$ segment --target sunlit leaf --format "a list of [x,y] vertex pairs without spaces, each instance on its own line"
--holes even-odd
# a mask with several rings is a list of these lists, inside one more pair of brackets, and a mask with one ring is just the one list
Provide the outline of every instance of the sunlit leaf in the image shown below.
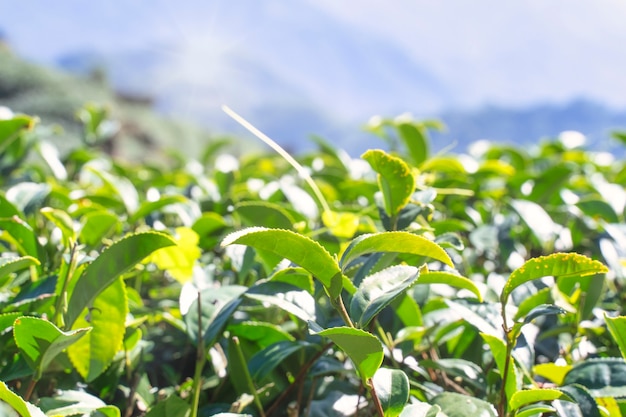
[[77,341],[82,337],[89,332],[90,328],[83,328],[67,332],[63,332],[50,322],[39,318],[23,316],[16,319],[14,323],[14,335],[15,341],[22,354],[28,363],[35,372],[35,379],[38,380],[51,362],[55,359],[57,355]]
[[176,245],[162,248],[155,251],[143,261],[147,263],[152,262],[160,269],[166,271],[176,280],[183,284],[192,278],[194,265],[201,254],[201,250],[198,246],[199,241],[199,237],[195,231],[187,227],[178,227],[174,238]]
[[362,330],[348,327],[336,327],[328,329],[322,330],[315,333],[330,339],[350,357],[359,372],[360,377],[364,382],[373,377],[380,366],[384,357],[382,344],[376,337],[369,333]]
[[389,216],[395,216],[408,203],[415,188],[415,179],[408,165],[401,159],[390,155],[380,150],[367,150],[361,157],[367,161],[378,174],[378,181],[380,189],[383,195],[383,201],[385,210]]
[[358,230],[360,220],[358,215],[348,212],[339,212],[328,210],[322,213],[322,220],[325,226],[329,228],[330,232],[334,235],[341,238],[352,238]]
[[571,400],[568,396],[561,391],[556,389],[528,389],[515,392],[512,396],[509,402],[510,411],[516,410],[528,404],[546,401],[561,400],[559,399],[567,400]]
[[118,278],[95,298],[91,307],[78,317],[74,324],[73,329],[92,326],[92,331],[68,348],[68,354],[72,363],[81,376],[88,382],[92,381],[106,370],[121,347],[125,332],[125,322],[128,311],[128,304],[125,286],[122,278]]
[[154,232],[143,232],[129,235],[113,244],[96,258],[92,263],[88,265],[76,283],[69,300],[66,321],[66,326],[72,326],[84,309],[90,306],[94,299],[120,276],[156,250],[165,247],[175,245],[174,240],[166,235]]
[[[46,417],[46,415],[37,407],[25,401],[19,396],[9,389],[4,382],[0,381],[0,403],[4,402],[5,403],[18,413],[20,417]],[[1,408],[0,411],[4,411]]]
[[504,305],[506,303],[511,292],[516,288],[529,281],[547,276],[562,277],[585,276],[609,272],[608,269],[601,263],[585,256],[574,253],[557,253],[550,255],[530,259],[512,273],[506,283],[501,295],[501,300]]
[[323,284],[330,292],[331,297],[336,297],[340,294],[343,283],[350,280],[344,279],[335,259],[317,242],[307,237],[288,230],[257,228],[249,228],[228,235],[222,242],[222,246],[227,246],[233,244],[241,244],[251,246],[257,249],[267,251],[287,259],[307,270]]
[[340,264],[344,271],[352,261],[365,254],[380,252],[393,252],[409,254],[427,257],[440,261],[449,266],[453,266],[451,259],[444,249],[435,243],[421,236],[405,232],[384,232],[380,233],[361,235],[352,241],[341,257]]

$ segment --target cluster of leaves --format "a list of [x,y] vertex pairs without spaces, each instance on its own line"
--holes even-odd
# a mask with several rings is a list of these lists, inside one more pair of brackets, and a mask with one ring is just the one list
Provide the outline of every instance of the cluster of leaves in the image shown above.
[[[298,159],[272,154],[232,156],[212,145],[198,160],[173,160],[172,166],[123,164],[87,147],[62,156],[43,140],[34,118],[16,116],[0,122],[0,412],[10,416],[69,416],[74,415],[172,417],[224,415],[269,415],[500,416],[621,416],[626,409],[626,320],[623,316],[626,246],[626,164],[582,148],[572,133],[542,144],[532,151],[485,142],[475,144],[467,155],[430,155],[428,130],[437,124],[404,119],[379,121],[369,129],[392,143],[394,151],[370,150],[357,159],[317,138],[318,151]],[[93,107],[84,110],[86,143],[97,143],[107,115]]]

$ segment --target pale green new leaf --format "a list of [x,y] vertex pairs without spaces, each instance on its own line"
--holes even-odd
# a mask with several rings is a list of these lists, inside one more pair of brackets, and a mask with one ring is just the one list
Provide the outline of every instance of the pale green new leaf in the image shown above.
[[396,216],[400,211],[410,200],[412,194],[415,189],[415,180],[410,168],[403,160],[388,154],[381,150],[367,150],[361,157],[367,161],[378,174],[378,181],[380,189],[383,195],[383,201],[385,210],[390,217]]
[[351,282],[343,276],[335,260],[328,251],[315,241],[307,237],[288,230],[252,227],[232,233],[223,240],[222,246],[227,246],[233,244],[241,244],[272,253],[286,259],[303,268],[315,276],[329,291],[332,298],[336,297],[341,293],[342,281],[344,285]]
[[406,232],[399,231],[397,232],[385,232],[373,234],[366,234],[355,238],[344,252],[340,261],[340,265],[343,271],[354,260],[363,255],[371,253],[382,252],[391,252],[409,254],[427,257],[437,260],[449,266],[454,266],[449,256],[443,248],[437,244],[421,236]]
[[120,276],[156,250],[165,247],[175,245],[174,240],[169,236],[155,232],[145,232],[130,235],[114,243],[92,262],[86,268],[76,283],[69,300],[67,313],[65,322],[67,326],[71,327],[80,315],[106,287],[110,285]]
[[350,306],[350,315],[358,327],[362,328],[366,327],[371,320],[386,307],[397,297],[406,291],[409,287],[415,283],[419,276],[419,269],[411,266],[396,265],[369,276],[363,280],[353,297]]
[[57,355],[77,341],[82,337],[89,332],[90,328],[82,328],[67,332],[63,332],[50,322],[40,318],[24,316],[16,319],[14,323],[14,336],[16,344],[22,353],[24,358],[35,372],[35,380],[39,379],[50,363],[54,360]]
[[556,253],[554,254],[530,259],[512,273],[506,283],[501,295],[501,300],[502,304],[506,304],[509,296],[514,289],[529,281],[547,276],[562,277],[585,276],[609,272],[608,269],[601,263],[579,254],[573,253]]
[[57,227],[61,230],[66,246],[70,246],[68,244],[76,241],[76,233],[74,229],[73,221],[69,214],[63,210],[46,207],[39,210],[43,215]]
[[125,322],[128,311],[128,304],[125,286],[121,276],[96,297],[89,311],[85,310],[75,322],[73,328],[93,326],[91,332],[68,348],[68,354],[72,363],[81,376],[88,382],[92,381],[108,368],[115,355],[122,346],[125,330]]
[[515,392],[510,399],[509,403],[510,411],[516,410],[526,405],[544,401],[563,400],[572,401],[569,397],[561,391],[556,389],[528,389]]
[[483,299],[479,289],[472,281],[467,278],[450,272],[434,271],[429,271],[429,272],[421,274],[416,284],[445,284],[456,288],[465,289],[471,292],[475,295],[479,302],[483,302]]

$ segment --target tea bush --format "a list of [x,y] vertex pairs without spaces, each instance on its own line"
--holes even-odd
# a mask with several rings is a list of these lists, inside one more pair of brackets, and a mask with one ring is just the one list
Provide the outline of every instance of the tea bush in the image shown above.
[[0,397],[3,416],[42,416],[173,417],[222,415],[287,416],[375,415],[394,416],[621,416],[626,408],[626,318],[623,311],[626,273],[626,167],[623,161],[585,149],[572,132],[529,149],[488,142],[475,143],[466,154],[431,154],[427,132],[439,124],[405,119],[383,119],[368,128],[392,145],[393,152],[373,148],[356,159],[320,138],[315,152],[293,158],[251,126],[242,123],[278,151],[234,157],[211,145],[199,159],[171,158],[169,167],[160,162],[135,165],[117,160],[97,150],[108,115],[95,106],[83,109],[84,145],[63,155],[42,138],[51,132],[30,116],[15,115],[0,122]]

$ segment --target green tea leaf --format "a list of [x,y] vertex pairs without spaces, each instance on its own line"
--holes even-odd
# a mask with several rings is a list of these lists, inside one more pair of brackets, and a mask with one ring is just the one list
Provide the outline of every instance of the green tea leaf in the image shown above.
[[262,381],[265,377],[269,376],[272,371],[290,356],[295,353],[304,349],[315,347],[313,344],[303,341],[283,341],[271,345],[255,354],[248,362],[248,368],[251,375],[255,381]]
[[203,338],[207,348],[213,345],[221,334],[231,316],[242,301],[241,296],[247,289],[247,287],[235,285],[230,285],[217,288],[208,288],[202,291],[200,297],[200,302],[201,318],[198,313],[198,300],[196,299],[191,305],[185,317],[185,322],[187,327],[187,331],[192,340],[198,342],[199,324],[201,324]]
[[360,219],[358,215],[350,212],[338,212],[330,210],[322,212],[322,220],[325,226],[329,228],[330,233],[340,238],[352,238],[358,230]]
[[419,269],[414,267],[398,265],[383,270],[379,272],[369,276],[363,280],[353,297],[350,306],[350,315],[358,327],[363,328],[367,326],[372,319],[386,307],[397,297],[403,293],[416,282],[419,276]]
[[481,303],[483,299],[479,289],[472,281],[465,277],[450,272],[431,271],[421,274],[416,284],[445,284],[456,288],[465,289],[473,293]]
[[40,400],[40,407],[45,410],[47,415],[54,416],[72,416],[77,415],[86,416],[84,415],[103,417],[120,417],[120,412],[118,408],[114,406],[107,405],[99,398],[84,391],[70,390],[62,390],[54,397],[47,397]]
[[535,202],[524,200],[512,200],[510,204],[526,224],[532,233],[538,240],[540,244],[544,247],[555,239],[557,229],[555,224],[544,208]]
[[614,317],[608,317],[605,313],[605,320],[608,329],[614,340],[616,341],[621,353],[624,358],[626,358],[626,316]]
[[573,400],[584,417],[600,417],[601,415],[596,402],[589,392],[584,386],[576,384],[568,385],[558,388]]
[[547,413],[556,413],[557,410],[551,406],[540,404],[533,404],[526,407],[521,408],[516,412],[515,417],[533,417],[545,415],[541,413],[546,413],[546,415],[553,415]]
[[249,226],[261,226],[269,228],[284,229],[293,229],[293,226],[296,221],[290,213],[282,207],[276,204],[264,201],[246,201],[238,204],[235,208],[235,213],[239,214]]
[[506,357],[506,345],[504,341],[494,336],[484,333],[480,333],[481,336],[489,346],[499,370],[501,378],[505,379],[505,367],[508,366],[508,370],[505,381],[504,381],[507,400],[509,404],[514,393],[518,391],[517,372],[512,356]]
[[410,200],[410,198],[415,189],[415,180],[412,172],[408,165],[401,159],[390,155],[381,150],[368,150],[360,157],[367,161],[378,174],[378,183],[383,196],[383,201],[385,210],[390,217],[396,216],[400,211]]
[[7,404],[14,410],[18,413],[20,417],[46,417],[46,415],[37,407],[25,401],[19,396],[9,389],[4,382],[0,381],[0,404],[3,402]]
[[3,240],[15,246],[16,250],[22,255],[36,258],[40,260],[44,259],[44,253],[33,230],[28,224],[18,217],[15,216],[9,219],[0,219],[0,240]]
[[432,405],[425,403],[412,403],[405,407],[399,417],[448,417],[441,412],[441,408],[436,405]]
[[99,245],[104,237],[113,230],[116,226],[120,224],[120,218],[111,212],[106,210],[98,210],[96,211],[88,212],[83,216],[81,221],[82,225],[80,233],[80,240],[90,246],[94,246]]
[[31,266],[37,266],[41,263],[35,258],[31,256],[22,256],[24,257],[4,258],[0,258],[0,278],[22,270],[27,268]]
[[564,400],[572,401],[566,394],[559,390],[555,389],[528,389],[515,392],[509,401],[510,411],[516,410],[526,405],[543,401]]
[[496,412],[493,406],[489,403],[480,399],[456,393],[448,392],[444,392],[434,397],[431,401],[432,404],[440,407],[442,412],[448,417],[496,417]]
[[167,195],[169,196],[164,196],[159,199],[155,201],[146,201],[141,204],[137,210],[129,217],[128,222],[130,225],[141,219],[156,211],[157,211],[166,206],[187,201],[185,197],[181,195]]
[[621,358],[593,358],[575,364],[565,377],[564,382],[565,385],[577,384],[585,387],[593,397],[626,397],[626,361]]
[[287,283],[270,281],[253,286],[245,293],[245,297],[256,300],[262,303],[275,306],[297,317],[305,322],[316,320],[315,300],[310,293],[306,291]]
[[521,301],[519,305],[516,313],[514,316],[514,320],[518,320],[522,317],[526,316],[530,311],[539,306],[544,304],[548,304],[552,302],[551,288],[547,287],[527,297]]
[[164,400],[155,405],[144,417],[188,417],[191,408],[187,401],[183,400],[177,394],[172,394]]
[[24,356],[29,365],[35,372],[35,379],[38,380],[51,362],[53,361],[58,354],[73,344],[90,331],[90,328],[83,328],[67,332],[63,332],[50,322],[39,318],[23,316],[16,319],[14,323],[14,336],[16,344]]
[[412,159],[412,161],[415,165],[419,165],[425,161],[426,161],[429,155],[429,141],[426,128],[423,124],[419,123],[401,122],[396,125],[400,138],[402,139]]
[[347,327],[333,327],[335,328],[326,329],[315,333],[330,339],[342,350],[348,355],[355,365],[364,384],[370,378],[372,378],[381,365],[384,356],[381,342],[372,334],[359,329]]
[[71,327],[83,311],[90,306],[94,299],[120,276],[156,250],[165,247],[175,245],[174,239],[166,235],[154,232],[143,232],[130,235],[116,242],[103,252],[90,264],[86,268],[83,273],[78,279],[68,302],[68,309],[65,321],[67,326]]
[[373,234],[366,234],[355,238],[344,252],[339,263],[342,269],[345,270],[351,262],[363,255],[378,252],[394,252],[422,256],[432,258],[452,267],[454,266],[449,256],[444,249],[435,243],[421,236],[405,232],[385,232]]
[[409,380],[407,376],[402,370],[397,369],[380,368],[376,372],[373,378],[373,383],[377,395],[381,403],[386,417],[395,417],[400,415],[408,401],[410,391]]
[[199,241],[199,237],[193,229],[186,227],[177,227],[175,239],[177,245],[161,248],[156,250],[143,261],[147,263],[152,262],[160,269],[168,272],[171,276],[182,284],[188,282],[193,277],[193,267],[201,254],[201,250],[198,246]]
[[48,207],[44,207],[40,211],[43,215],[57,227],[61,230],[63,237],[65,241],[65,246],[68,247],[71,243],[76,241],[76,233],[74,229],[74,225],[72,219],[67,212],[61,210]]
[[72,363],[81,376],[88,382],[92,381],[107,369],[116,354],[122,345],[125,332],[125,322],[128,311],[128,303],[124,281],[119,277],[95,298],[91,307],[78,317],[73,326],[74,329],[84,327],[92,326],[91,332],[68,348],[68,354]]
[[509,296],[514,289],[529,281],[547,276],[562,277],[586,276],[608,272],[608,269],[601,263],[585,256],[574,253],[556,253],[554,254],[530,259],[512,273],[506,283],[501,295],[501,300],[502,304],[506,304]]
[[331,297],[336,298],[341,292],[341,284],[351,281],[343,277],[335,259],[317,242],[307,237],[288,230],[258,228],[254,227],[229,234],[222,242],[222,246],[227,246],[233,244],[241,244],[251,246],[257,249],[269,252],[289,260],[310,272],[329,290]]
[[533,373],[552,382],[557,385],[563,385],[563,382],[567,373],[572,369],[572,365],[558,365],[554,363],[545,363],[543,364],[538,364],[533,367]]

